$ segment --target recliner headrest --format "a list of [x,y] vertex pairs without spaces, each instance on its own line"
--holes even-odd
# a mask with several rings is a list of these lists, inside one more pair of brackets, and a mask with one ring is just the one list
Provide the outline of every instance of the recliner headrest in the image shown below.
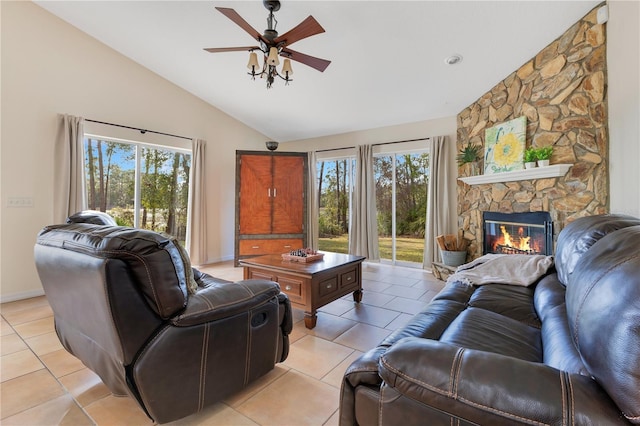
[[571,275],[574,272],[576,265],[582,256],[599,240],[606,235],[617,230],[631,226],[640,225],[640,219],[625,215],[598,215],[578,219],[566,226],[561,232],[558,238],[555,256],[555,265],[558,275],[559,280],[563,285],[567,286]]
[[106,225],[117,226],[117,222],[111,216],[106,213],[100,211],[90,210],[83,210],[85,211],[78,212],[72,215],[67,218],[66,223],[88,223],[98,225]]

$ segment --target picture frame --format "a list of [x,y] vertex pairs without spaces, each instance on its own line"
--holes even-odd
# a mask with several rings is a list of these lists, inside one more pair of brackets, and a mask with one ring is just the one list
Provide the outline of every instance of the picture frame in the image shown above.
[[526,116],[522,116],[494,126],[485,130],[485,151],[484,156],[485,174],[493,174],[521,170],[524,168],[523,160],[526,143]]

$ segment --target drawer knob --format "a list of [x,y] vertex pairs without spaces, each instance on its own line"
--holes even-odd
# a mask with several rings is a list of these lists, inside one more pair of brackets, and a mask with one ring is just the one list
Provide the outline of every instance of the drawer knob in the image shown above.
[[330,285],[329,283],[326,287],[327,289],[331,289],[332,287],[331,283]]
[[285,290],[289,291],[293,289],[292,288],[290,285],[287,285],[285,288]]
[[252,246],[252,249],[258,249],[261,247],[257,246]]
[[348,277],[347,280],[347,281],[351,281],[352,279],[352,277]]

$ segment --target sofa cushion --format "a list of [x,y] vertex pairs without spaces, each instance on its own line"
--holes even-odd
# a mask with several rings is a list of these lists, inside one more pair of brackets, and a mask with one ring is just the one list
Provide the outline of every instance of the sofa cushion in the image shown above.
[[624,215],[601,215],[581,218],[576,220],[565,227],[560,234],[558,238],[555,255],[555,259],[556,267],[559,279],[562,284],[567,285],[570,277],[583,254],[596,242],[604,236],[611,232],[630,226],[640,225],[640,219]]
[[575,344],[588,370],[613,399],[629,421],[640,424],[640,341],[640,226],[632,226],[612,232],[598,240],[576,263],[573,274],[568,277],[566,300],[570,331]]
[[529,326],[521,322],[490,311],[471,307],[467,309],[456,318],[438,340],[460,347],[485,351],[513,357],[524,360],[538,362],[542,362],[542,352],[540,330]]
[[534,292],[533,288],[507,285],[494,284],[492,285],[484,285],[476,288],[468,302],[468,306],[488,310],[505,316],[524,323],[533,327],[540,328],[540,321],[534,308],[533,301],[533,296]]
[[123,227],[105,226],[86,223],[75,223],[64,225],[54,225],[43,228],[38,237],[38,244],[87,254],[96,257],[121,259],[131,268],[137,285],[152,309],[163,319],[168,319],[186,306],[187,298],[187,285],[183,263],[178,249],[172,241],[153,231]]

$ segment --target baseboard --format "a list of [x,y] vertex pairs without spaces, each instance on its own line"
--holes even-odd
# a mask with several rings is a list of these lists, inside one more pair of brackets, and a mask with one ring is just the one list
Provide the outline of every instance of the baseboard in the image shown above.
[[200,265],[192,265],[196,267],[200,266],[204,266],[228,261],[233,261],[235,256],[231,255],[229,256],[225,256],[215,259],[209,259],[204,263]]
[[0,303],[7,303],[20,300],[41,296],[45,294],[43,288],[38,290],[34,290],[26,292],[22,292],[4,296],[0,296]]

